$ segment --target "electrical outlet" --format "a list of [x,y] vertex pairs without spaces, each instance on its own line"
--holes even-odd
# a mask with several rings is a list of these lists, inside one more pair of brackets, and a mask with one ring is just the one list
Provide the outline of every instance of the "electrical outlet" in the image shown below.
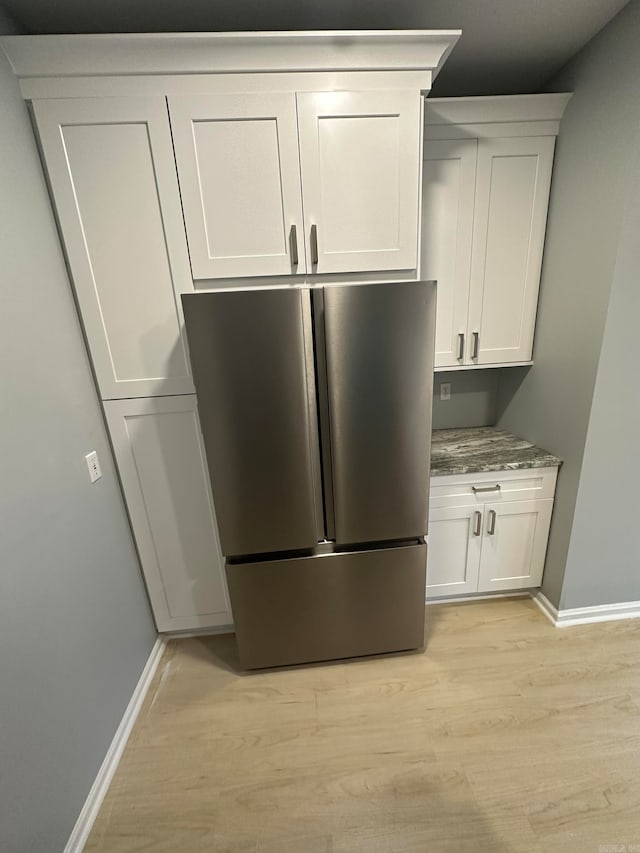
[[94,483],[101,478],[102,474],[97,453],[96,451],[93,451],[85,456],[85,458],[89,472],[91,483]]
[[451,398],[451,383],[440,383],[440,401],[449,401]]

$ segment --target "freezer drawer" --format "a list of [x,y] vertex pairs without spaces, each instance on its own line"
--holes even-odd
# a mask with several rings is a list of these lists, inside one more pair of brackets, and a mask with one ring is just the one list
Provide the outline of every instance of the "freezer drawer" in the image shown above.
[[227,564],[226,568],[241,667],[249,669],[359,656],[420,648],[424,642],[426,544],[420,543],[383,549],[333,553],[288,559]]

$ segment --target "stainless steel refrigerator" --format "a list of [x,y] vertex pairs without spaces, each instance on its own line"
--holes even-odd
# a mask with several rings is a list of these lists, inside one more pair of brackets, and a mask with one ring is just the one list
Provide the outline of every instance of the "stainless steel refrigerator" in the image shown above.
[[234,619],[240,663],[244,668],[258,668],[420,648],[424,641],[424,609],[435,316],[434,282],[396,282],[392,283],[187,294],[182,297],[194,381]]

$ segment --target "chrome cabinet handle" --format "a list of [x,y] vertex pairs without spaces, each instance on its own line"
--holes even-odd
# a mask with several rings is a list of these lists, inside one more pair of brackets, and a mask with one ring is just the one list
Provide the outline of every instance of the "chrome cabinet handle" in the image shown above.
[[313,265],[317,266],[318,262],[318,247],[317,228],[316,224],[312,224],[310,231],[311,253],[311,259]]
[[458,352],[457,359],[461,361],[464,357],[465,334],[460,332],[458,335]]
[[471,357],[473,359],[477,359],[479,350],[479,332],[474,331],[472,336],[473,338],[473,347]]
[[495,492],[501,490],[501,484],[497,484],[494,486],[484,487],[480,487],[472,486],[472,490],[474,494],[486,492]]
[[481,523],[482,515],[480,511],[474,511],[474,519],[473,536],[479,536],[481,531]]
[[290,230],[290,246],[291,260],[292,266],[297,266],[299,262],[298,248],[297,235],[297,228],[295,224],[292,224]]
[[489,510],[489,522],[487,531],[488,535],[494,535],[495,531],[496,521],[496,512],[493,510]]

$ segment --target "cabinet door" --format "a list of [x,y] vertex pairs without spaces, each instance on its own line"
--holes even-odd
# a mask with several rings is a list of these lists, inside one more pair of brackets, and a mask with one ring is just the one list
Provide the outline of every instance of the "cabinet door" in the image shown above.
[[295,97],[293,93],[217,93],[169,97],[169,107],[193,276],[197,279],[244,276],[281,275],[305,271]]
[[553,502],[552,498],[538,501],[517,501],[484,505],[484,527],[478,589],[482,592],[538,587],[542,580]]
[[432,509],[430,513],[428,541],[427,578],[426,592],[428,598],[469,593],[477,591],[482,538],[481,534],[482,514],[476,507],[470,506],[454,508]]
[[299,136],[307,251],[307,268],[309,272],[334,273],[416,268],[417,260],[421,127],[421,105],[419,92],[400,91],[336,92],[297,94]]
[[520,137],[479,140],[473,240],[470,306],[468,335],[472,336],[469,363],[481,364],[525,361],[531,358],[555,138],[551,137]]
[[132,527],[157,625],[159,631],[182,630],[231,624],[231,616],[211,494],[197,415],[195,395],[105,402],[104,407]]
[[193,392],[184,337],[181,331],[182,317],[178,294],[194,289],[190,274],[166,105],[163,97],[35,100],[33,108],[69,265],[102,399]]
[[435,367],[464,364],[467,330],[477,147],[477,139],[444,141],[426,141],[423,168],[422,234],[421,279],[437,281],[437,303],[435,349]]

